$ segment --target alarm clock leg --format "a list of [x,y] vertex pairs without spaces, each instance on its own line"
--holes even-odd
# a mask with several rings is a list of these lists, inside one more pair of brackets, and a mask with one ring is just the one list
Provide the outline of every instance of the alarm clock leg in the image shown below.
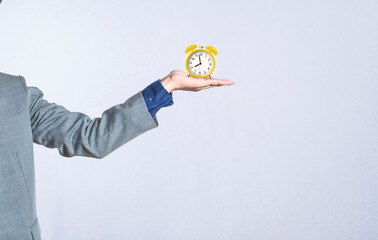
[[189,73],[187,77],[190,77],[191,75]]
[[211,78],[211,75],[209,75],[208,78]]

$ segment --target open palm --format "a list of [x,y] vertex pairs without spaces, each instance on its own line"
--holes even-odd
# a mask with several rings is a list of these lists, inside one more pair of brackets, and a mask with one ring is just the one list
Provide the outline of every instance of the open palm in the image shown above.
[[180,70],[173,70],[165,77],[161,80],[162,84],[167,90],[169,93],[175,90],[194,91],[198,91],[209,88],[220,86],[228,86],[234,84],[231,80],[212,78],[196,78],[192,76],[188,76],[187,72]]

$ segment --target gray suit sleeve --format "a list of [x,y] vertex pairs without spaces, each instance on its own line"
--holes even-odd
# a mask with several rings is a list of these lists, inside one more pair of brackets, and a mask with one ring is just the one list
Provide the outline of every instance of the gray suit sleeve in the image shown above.
[[65,157],[82,156],[102,159],[110,153],[132,139],[147,131],[159,126],[156,116],[152,117],[148,110],[141,91],[132,96],[123,103],[114,106],[103,112],[101,117],[91,119],[89,116],[79,112],[72,112],[60,105],[54,103],[50,103],[43,98],[44,94],[38,87],[27,87],[24,77],[19,76],[25,89],[27,96],[30,114],[30,120],[33,138],[33,142],[51,148],[58,148],[59,154]]

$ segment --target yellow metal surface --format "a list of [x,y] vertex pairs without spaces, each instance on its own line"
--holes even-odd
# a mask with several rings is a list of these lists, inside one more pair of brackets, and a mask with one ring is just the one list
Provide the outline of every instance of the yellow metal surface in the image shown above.
[[206,46],[205,48],[207,49],[215,55],[217,55],[217,50],[212,46]]
[[185,53],[187,53],[195,49],[196,47],[197,49],[197,45],[193,44],[191,45],[190,45],[186,48]]

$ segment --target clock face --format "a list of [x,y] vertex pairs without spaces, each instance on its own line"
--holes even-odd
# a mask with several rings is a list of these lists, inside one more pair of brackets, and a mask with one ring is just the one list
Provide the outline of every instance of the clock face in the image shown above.
[[188,59],[188,68],[193,75],[200,76],[204,76],[209,74],[213,70],[214,66],[214,62],[211,55],[210,54],[204,51],[197,51],[192,53]]

